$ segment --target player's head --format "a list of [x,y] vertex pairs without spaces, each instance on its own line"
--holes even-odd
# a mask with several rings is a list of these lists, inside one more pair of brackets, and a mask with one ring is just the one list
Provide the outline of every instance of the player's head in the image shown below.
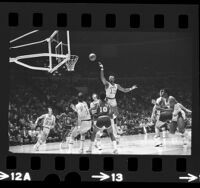
[[164,91],[163,96],[163,97],[168,98],[170,95],[170,93],[168,89],[163,89],[163,93]]
[[78,102],[83,102],[84,100],[84,94],[81,92],[79,92],[78,95]]
[[98,95],[95,93],[92,94],[92,98],[95,102],[98,98]]
[[109,81],[110,83],[114,83],[115,81],[115,77],[112,75],[109,76]]
[[160,97],[163,97],[164,93],[164,89],[161,89],[159,93]]
[[106,99],[106,95],[103,91],[101,94],[100,92],[100,99],[101,101],[105,101]]
[[50,114],[50,116],[53,112],[52,108],[50,107],[48,107],[48,114]]
[[72,97],[71,102],[74,106],[75,105],[79,102],[78,101],[76,97]]

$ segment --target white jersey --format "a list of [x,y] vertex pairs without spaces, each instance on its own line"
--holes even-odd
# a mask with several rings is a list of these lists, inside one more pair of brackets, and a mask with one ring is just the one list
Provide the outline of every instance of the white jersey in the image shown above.
[[[97,107],[98,103],[99,105],[99,100],[97,100],[90,103],[90,108],[92,108]],[[97,113],[97,108],[95,110],[94,108],[91,112],[92,115],[96,113]]]
[[78,120],[80,121],[84,120],[88,120],[92,118],[91,117],[88,106],[86,102],[80,102],[76,105],[76,109],[78,116]]
[[162,97],[160,97],[156,99],[156,103],[153,108],[152,117],[153,119],[155,116],[155,119],[157,115],[160,115],[160,110],[158,110],[156,109],[156,105],[158,105],[162,107],[164,107],[166,104],[166,100]]
[[55,116],[53,115],[45,114],[44,116],[43,127],[51,128],[53,125],[55,121]]
[[114,99],[116,95],[118,87],[117,84],[112,85],[112,84],[108,82],[108,87],[104,90],[106,90],[106,96],[109,100],[110,97],[110,99]]

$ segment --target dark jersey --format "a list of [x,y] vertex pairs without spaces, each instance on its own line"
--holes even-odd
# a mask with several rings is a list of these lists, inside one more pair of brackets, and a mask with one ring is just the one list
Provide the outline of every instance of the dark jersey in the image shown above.
[[108,128],[111,126],[111,120],[112,116],[111,109],[110,105],[106,102],[104,102],[100,101],[97,108],[97,121],[96,126],[99,128],[103,128],[103,127],[107,129]]
[[111,117],[111,113],[109,112],[111,112],[111,108],[109,104],[106,102],[104,102],[100,101],[97,108],[97,117],[103,116],[107,116]]

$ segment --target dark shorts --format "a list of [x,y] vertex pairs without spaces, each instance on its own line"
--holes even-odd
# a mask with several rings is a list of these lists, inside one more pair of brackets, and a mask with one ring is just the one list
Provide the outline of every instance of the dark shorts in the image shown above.
[[171,120],[172,120],[172,112],[161,112],[159,118],[160,121],[165,122]]
[[111,125],[111,120],[109,116],[104,116],[102,117],[98,117],[96,124],[96,127],[101,128],[106,127],[104,128],[109,128]]
[[180,133],[184,133],[185,131],[186,124],[184,119],[181,117],[179,118],[178,119],[176,123],[176,121],[172,121],[169,125],[169,131],[172,135],[173,134],[178,130]]

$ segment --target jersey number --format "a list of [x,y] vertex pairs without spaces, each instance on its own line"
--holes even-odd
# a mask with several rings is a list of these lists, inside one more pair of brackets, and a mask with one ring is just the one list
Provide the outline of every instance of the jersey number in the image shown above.
[[101,113],[104,112],[108,112],[108,108],[106,107],[100,107],[100,111]]
[[110,92],[111,94],[115,94],[116,93],[115,88],[110,88]]

